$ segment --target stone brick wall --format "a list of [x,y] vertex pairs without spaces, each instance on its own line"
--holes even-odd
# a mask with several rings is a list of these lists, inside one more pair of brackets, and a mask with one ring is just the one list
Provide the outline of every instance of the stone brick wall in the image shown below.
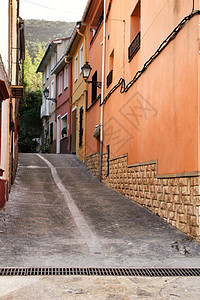
[[[200,241],[200,177],[196,176],[167,178],[158,178],[157,173],[157,162],[150,162],[129,166],[127,163],[127,155],[122,156],[114,159],[109,160],[109,176],[107,176],[108,166],[108,160],[107,153],[103,154],[102,175],[102,181],[110,187],[127,197],[146,207],[151,211],[159,216],[180,230],[199,241]],[[98,169],[96,170],[99,166],[99,155],[95,154],[87,158],[87,165],[94,175],[98,174]]]
[[86,157],[86,164],[89,169],[93,174],[96,178],[99,178],[99,153],[97,152],[93,154]]

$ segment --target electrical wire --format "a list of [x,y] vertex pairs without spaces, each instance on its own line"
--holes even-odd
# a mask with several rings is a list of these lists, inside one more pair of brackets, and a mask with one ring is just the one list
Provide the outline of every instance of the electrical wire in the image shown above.
[[160,54],[169,44],[170,42],[174,40],[180,31],[181,31],[185,24],[189,22],[194,16],[199,15],[200,15],[200,10],[196,10],[198,11],[194,11],[183,19],[182,20],[161,44],[155,52],[143,66],[143,68],[137,72],[131,81],[126,85],[125,83],[125,79],[121,78],[120,78],[118,82],[110,91],[104,99],[100,106],[106,103],[107,101],[114,92],[120,87],[120,93],[124,93],[127,92],[140,77]]
[[71,14],[78,15],[77,13],[73,12],[60,9],[58,9],[51,7],[47,6],[37,3],[27,0],[25,0],[23,1],[37,6],[45,8],[51,10],[62,12]]

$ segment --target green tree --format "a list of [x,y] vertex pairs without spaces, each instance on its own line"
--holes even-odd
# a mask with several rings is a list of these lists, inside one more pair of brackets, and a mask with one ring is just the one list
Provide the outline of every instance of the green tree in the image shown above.
[[43,50],[41,45],[39,43],[38,45],[38,51],[35,58],[32,63],[32,61],[31,57],[29,54],[27,49],[26,52],[26,58],[24,64],[24,83],[25,91],[29,91],[30,90],[35,91],[39,89],[40,91],[41,87],[42,79],[42,74],[40,73],[36,73],[36,71],[42,58],[44,54],[44,50]]
[[40,118],[40,108],[42,101],[42,94],[41,90],[37,90],[35,91],[29,91],[26,93],[26,97],[25,99],[20,101],[19,112],[19,127],[20,127],[18,143],[20,153],[21,152],[35,152],[36,145],[33,139],[36,138],[40,137],[42,126]]
[[[18,143],[20,153],[21,152],[36,152],[36,144],[32,139],[40,137],[41,132],[42,128],[40,117],[40,107],[42,103],[42,89],[41,84],[42,82],[41,73],[36,73],[39,64],[44,54],[44,50],[42,49],[41,45],[38,45],[38,51],[33,62],[27,50],[26,51],[26,58],[24,64],[24,79],[25,97],[20,101],[19,110],[19,127],[20,127]],[[21,76],[22,79],[22,73]]]

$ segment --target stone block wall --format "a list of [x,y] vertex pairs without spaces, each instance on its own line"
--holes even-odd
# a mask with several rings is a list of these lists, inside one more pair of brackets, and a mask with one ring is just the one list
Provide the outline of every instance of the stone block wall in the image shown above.
[[[132,165],[127,165],[127,155],[125,155],[109,160],[109,174],[107,177],[108,171],[108,158],[107,153],[104,153],[102,161],[102,181],[107,185],[127,197],[146,207],[151,211],[159,216],[183,232],[199,241],[200,241],[200,176],[160,178],[157,175],[157,163],[156,161]],[[95,153],[87,158],[87,166],[96,177],[98,177],[99,159],[99,154]]]
[[93,174],[96,178],[99,178],[99,153],[97,152],[93,154],[86,157],[86,164],[89,169]]

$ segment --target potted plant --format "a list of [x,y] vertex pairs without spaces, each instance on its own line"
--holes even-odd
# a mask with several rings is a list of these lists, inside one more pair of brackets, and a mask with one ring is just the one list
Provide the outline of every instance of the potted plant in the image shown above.
[[67,127],[64,127],[61,132],[62,136],[62,138],[66,137],[67,135]]

